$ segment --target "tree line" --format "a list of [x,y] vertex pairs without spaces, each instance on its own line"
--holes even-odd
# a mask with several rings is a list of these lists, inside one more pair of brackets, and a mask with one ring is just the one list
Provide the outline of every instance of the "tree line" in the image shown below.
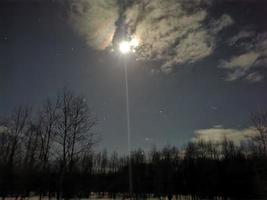
[[170,198],[174,195],[189,195],[208,198],[218,197],[247,198],[266,197],[267,191],[267,112],[257,112],[252,114],[251,118],[255,127],[256,135],[239,144],[234,143],[226,138],[220,142],[202,141],[189,142],[183,149],[172,146],[168,146],[162,149],[153,148],[146,153],[141,149],[132,151],[130,155],[120,155],[116,152],[108,154],[106,150],[95,152],[92,147],[99,142],[98,135],[94,129],[97,122],[96,118],[83,96],[76,95],[65,88],[57,96],[54,100],[48,99],[37,112],[33,112],[29,107],[19,107],[9,116],[0,119],[0,196],[5,198],[9,196],[18,197],[27,197],[31,195],[38,195],[40,199],[44,197],[61,199],[89,197],[92,193],[96,193],[100,196],[105,194],[114,199],[117,195],[129,196],[129,165],[131,163],[133,192],[134,198],[144,198],[152,195],[157,197],[166,196]]

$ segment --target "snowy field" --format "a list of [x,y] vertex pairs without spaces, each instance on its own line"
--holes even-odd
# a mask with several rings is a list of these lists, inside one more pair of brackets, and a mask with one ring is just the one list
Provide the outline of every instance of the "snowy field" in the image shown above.
[[[191,196],[184,196],[180,195],[177,197],[173,196],[172,200],[209,200],[211,199],[203,198],[201,199],[195,198]],[[3,199],[5,200],[39,200],[41,199],[37,196],[34,196],[30,197],[26,197],[24,198],[20,197],[14,198],[16,197],[7,197]],[[105,197],[98,197],[93,195],[89,198],[74,198],[70,200],[111,200],[111,198]],[[166,197],[156,198],[150,197],[152,198],[147,198],[143,199],[141,198],[137,198],[140,200],[168,200],[168,198]],[[114,200],[127,200],[127,198],[119,197],[121,196],[117,195],[118,197]],[[215,200],[225,200],[221,197],[216,197],[218,198],[212,198]],[[42,197],[41,200],[48,200],[48,197]],[[55,198],[50,198],[50,200],[58,200]],[[232,199],[227,199],[227,200],[231,200]],[[0,198],[2,199],[4,198]]]

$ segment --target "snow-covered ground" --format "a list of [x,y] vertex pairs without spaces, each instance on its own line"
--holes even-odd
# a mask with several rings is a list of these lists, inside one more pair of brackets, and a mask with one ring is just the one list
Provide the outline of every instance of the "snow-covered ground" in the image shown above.
[[[74,198],[70,200],[112,200],[111,198],[105,197],[98,197],[95,195],[93,195],[89,197],[91,198]],[[20,197],[14,198],[16,197],[6,197],[5,200],[40,200],[40,199],[39,196],[33,196],[31,197],[26,197],[24,198]],[[178,197],[173,196],[172,200],[196,200],[196,198],[194,198],[191,196],[183,196],[179,195]],[[143,200],[168,200],[168,198],[166,197],[156,198],[150,197]],[[129,200],[127,199],[126,199],[121,196],[121,198],[118,194],[118,197],[114,200]],[[217,197],[218,198],[213,198],[213,200],[223,200],[223,198]],[[48,200],[48,197],[42,197],[42,199],[41,200]],[[50,200],[58,200],[55,198],[50,198]],[[200,199],[203,200],[210,200],[208,199]],[[141,200],[143,199],[139,198],[137,199]],[[227,199],[230,200],[232,199]],[[1,199],[3,199],[2,197]]]

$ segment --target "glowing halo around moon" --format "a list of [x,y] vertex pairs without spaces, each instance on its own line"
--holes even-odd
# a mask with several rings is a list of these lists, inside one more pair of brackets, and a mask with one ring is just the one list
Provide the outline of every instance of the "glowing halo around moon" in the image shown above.
[[129,41],[125,40],[120,42],[119,45],[119,50],[121,54],[128,54],[132,52],[133,54],[135,51],[135,50],[139,45],[139,40],[135,37],[134,37]]

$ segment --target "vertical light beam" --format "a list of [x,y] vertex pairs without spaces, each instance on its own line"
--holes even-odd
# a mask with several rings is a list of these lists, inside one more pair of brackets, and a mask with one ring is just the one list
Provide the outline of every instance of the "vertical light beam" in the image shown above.
[[133,187],[132,172],[132,168],[131,151],[131,135],[130,118],[129,100],[129,96],[128,79],[128,75],[127,62],[125,56],[124,58],[124,66],[125,84],[126,108],[127,128],[127,139],[128,145],[127,143],[128,148],[129,166],[129,194],[131,200],[132,198]]

